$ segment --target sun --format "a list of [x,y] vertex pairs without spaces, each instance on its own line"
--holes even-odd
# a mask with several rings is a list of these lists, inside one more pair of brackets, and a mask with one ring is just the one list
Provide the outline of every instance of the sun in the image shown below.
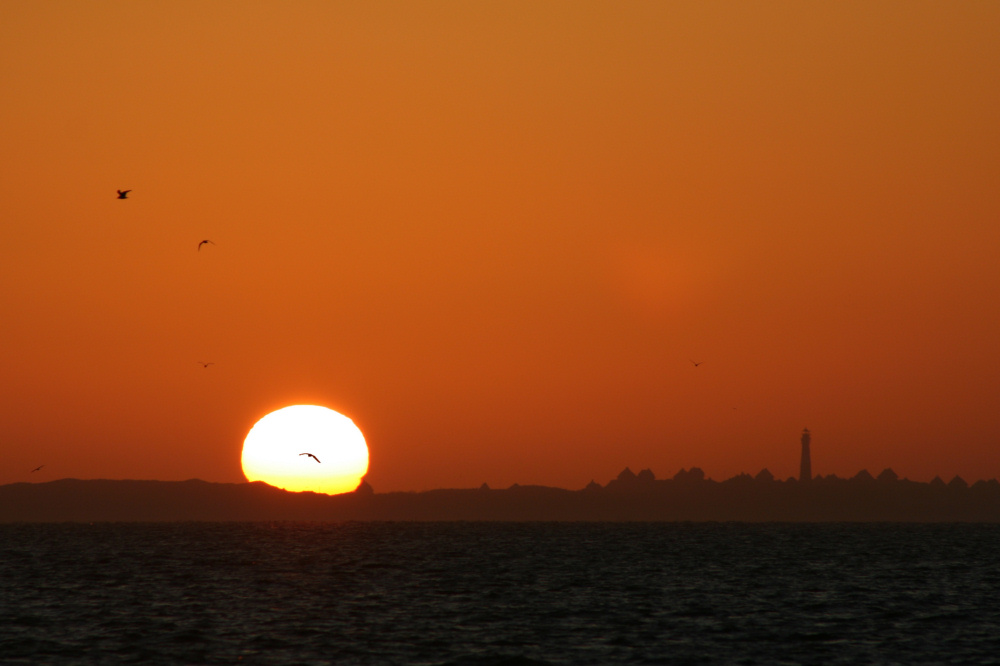
[[245,439],[242,452],[242,465],[244,474],[249,481],[260,481],[290,491],[311,491],[329,494],[349,493],[357,488],[368,469],[369,453],[363,434],[350,418],[326,407],[311,405],[293,405],[273,412],[260,419],[251,429]]

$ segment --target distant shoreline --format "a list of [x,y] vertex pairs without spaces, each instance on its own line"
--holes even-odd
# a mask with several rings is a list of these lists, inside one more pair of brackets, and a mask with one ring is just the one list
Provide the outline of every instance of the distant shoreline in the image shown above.
[[865,473],[848,480],[829,477],[803,482],[742,475],[720,482],[707,480],[697,468],[668,480],[656,480],[646,469],[637,476],[627,469],[605,486],[593,483],[581,490],[515,485],[505,489],[445,489],[416,492],[376,493],[365,483],[355,492],[332,496],[308,492],[292,493],[260,483],[212,483],[194,479],[184,481],[92,480],[65,479],[42,483],[17,483],[0,486],[0,522],[148,522],[171,521],[347,521],[733,521],[762,522],[1000,522],[1000,484],[996,480],[978,481],[970,486],[957,477],[947,484],[939,480],[928,483],[901,480],[885,474],[876,479]]

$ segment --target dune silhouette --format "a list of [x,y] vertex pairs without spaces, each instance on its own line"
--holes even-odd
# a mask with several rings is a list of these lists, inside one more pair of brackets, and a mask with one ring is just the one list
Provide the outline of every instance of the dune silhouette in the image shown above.
[[850,479],[818,476],[804,484],[793,478],[779,481],[765,469],[755,476],[744,474],[719,482],[708,479],[700,468],[680,471],[669,479],[657,479],[648,468],[636,474],[627,469],[603,486],[593,481],[581,490],[515,484],[505,489],[494,489],[485,484],[475,488],[378,493],[365,481],[353,492],[336,495],[284,491],[261,482],[241,483],[88,480],[66,479],[44,483],[17,483],[0,486],[0,522],[119,521],[167,521],[190,520],[229,521],[292,520],[329,521],[357,520],[472,521],[718,521],[770,522],[973,522],[1000,523],[1000,484],[996,479],[969,484],[957,476],[949,483],[922,483],[895,478],[891,471],[875,478],[865,472]]

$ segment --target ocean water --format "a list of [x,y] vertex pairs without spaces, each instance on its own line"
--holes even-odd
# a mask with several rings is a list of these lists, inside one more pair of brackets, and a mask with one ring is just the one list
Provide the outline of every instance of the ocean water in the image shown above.
[[0,524],[0,664],[717,664],[1000,663],[1000,525],[831,524],[493,523],[168,523],[160,524]]

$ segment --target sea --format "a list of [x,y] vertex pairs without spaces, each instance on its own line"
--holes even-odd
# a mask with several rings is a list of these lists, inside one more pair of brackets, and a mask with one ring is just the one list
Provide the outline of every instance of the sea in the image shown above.
[[273,523],[182,523],[0,524],[0,664],[382,664],[1000,664],[1000,525],[968,524],[545,523],[281,522]]

